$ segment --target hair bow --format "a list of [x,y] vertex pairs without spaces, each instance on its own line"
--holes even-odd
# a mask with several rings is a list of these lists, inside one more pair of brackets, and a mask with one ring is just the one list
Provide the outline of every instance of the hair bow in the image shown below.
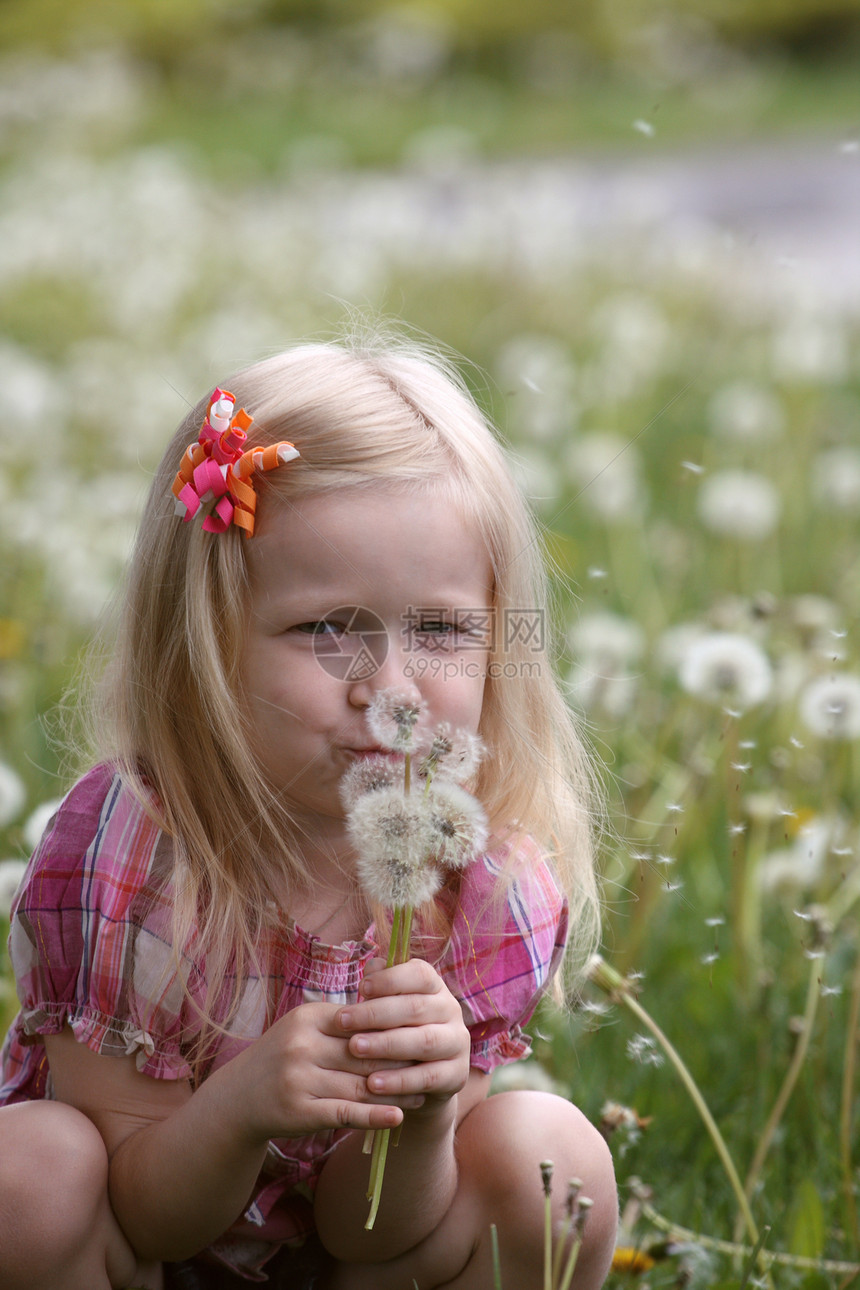
[[299,451],[287,440],[265,447],[247,447],[247,433],[253,421],[244,408],[236,412],[234,395],[217,387],[211,397],[197,443],[188,445],[171,489],[176,500],[176,513],[186,522],[192,519],[204,503],[215,503],[201,524],[206,532],[222,533],[233,523],[243,529],[246,537],[253,537],[257,499],[254,473],[264,473],[300,456]]

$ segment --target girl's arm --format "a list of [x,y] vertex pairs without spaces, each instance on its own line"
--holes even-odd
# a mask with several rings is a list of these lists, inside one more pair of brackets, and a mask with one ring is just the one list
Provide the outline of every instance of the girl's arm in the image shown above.
[[119,1222],[139,1258],[171,1261],[189,1257],[215,1240],[242,1214],[250,1200],[271,1137],[303,1136],[321,1129],[347,1126],[359,1129],[393,1127],[402,1120],[401,1106],[418,1104],[418,1097],[381,1099],[367,1090],[367,1074],[381,1065],[351,1055],[334,1004],[306,1004],[289,1013],[249,1047],[207,1078],[195,1092],[186,1081],[155,1080],[137,1071],[133,1058],[100,1056],[75,1039],[70,1029],[45,1038],[56,1098],[79,1108],[95,1123],[104,1138],[110,1160],[109,1196]]
[[457,1185],[455,1130],[462,1119],[488,1093],[489,1077],[469,1068],[470,1039],[459,1004],[434,969],[424,961],[416,960],[391,968],[370,964],[361,987],[362,1002],[340,1009],[339,1021],[353,1035],[349,1045],[352,1052],[398,1063],[372,1074],[369,1086],[392,1101],[417,1092],[423,1105],[406,1111],[397,1146],[388,1149],[380,1207],[372,1231],[364,1230],[369,1208],[366,1195],[371,1157],[362,1153],[361,1135],[352,1135],[338,1145],[322,1172],[315,1199],[315,1214],[320,1237],[331,1254],[345,1262],[383,1261],[409,1250],[436,1229],[453,1200]]

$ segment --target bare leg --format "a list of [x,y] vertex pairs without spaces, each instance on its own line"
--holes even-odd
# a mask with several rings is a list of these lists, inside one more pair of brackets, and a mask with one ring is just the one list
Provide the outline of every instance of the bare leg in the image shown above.
[[455,1201],[436,1231],[416,1248],[382,1265],[338,1265],[329,1284],[332,1290],[399,1290],[415,1281],[420,1290],[484,1290],[493,1285],[490,1227],[495,1224],[499,1238],[503,1284],[521,1290],[541,1290],[543,1279],[544,1202],[539,1166],[541,1159],[552,1159],[555,1167],[553,1196],[556,1231],[562,1220],[568,1181],[575,1176],[583,1180],[583,1191],[593,1202],[573,1282],[575,1290],[597,1290],[606,1279],[614,1247],[617,1221],[617,1197],[610,1153],[602,1137],[577,1109],[562,1098],[538,1092],[510,1092],[492,1096],[468,1114],[458,1130],[457,1149],[460,1183]]
[[108,1159],[102,1138],[90,1120],[75,1109],[60,1103],[47,1101],[14,1104],[0,1110],[0,1284],[7,1290],[115,1290],[136,1285],[148,1290],[162,1290],[161,1265],[140,1265],[112,1213],[107,1194]]

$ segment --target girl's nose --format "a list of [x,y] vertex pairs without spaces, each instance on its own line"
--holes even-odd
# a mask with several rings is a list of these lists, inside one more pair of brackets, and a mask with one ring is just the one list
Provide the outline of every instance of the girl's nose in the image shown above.
[[405,648],[402,636],[391,634],[388,641],[388,648],[383,659],[377,658],[369,661],[359,676],[355,671],[349,681],[349,701],[353,706],[363,708],[368,706],[380,690],[395,689],[418,701],[421,697],[414,673],[414,661],[410,652]]

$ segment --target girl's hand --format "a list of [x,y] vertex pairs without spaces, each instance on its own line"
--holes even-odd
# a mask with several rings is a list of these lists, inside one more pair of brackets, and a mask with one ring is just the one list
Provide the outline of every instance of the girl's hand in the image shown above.
[[431,1099],[437,1103],[446,1101],[463,1089],[469,1077],[470,1039],[459,1004],[431,964],[415,959],[387,968],[382,960],[371,960],[366,969],[358,1003],[340,1008],[337,1020],[342,1032],[350,1035],[348,1047],[352,1057],[373,1061],[378,1068],[366,1079],[370,1093],[392,1099],[405,1109],[404,1094]]
[[406,1090],[398,1097],[396,1089],[369,1087],[368,1076],[376,1077],[390,1062],[351,1051],[347,1034],[338,1017],[342,1009],[327,1003],[308,1003],[299,1006],[275,1023],[252,1046],[222,1069],[236,1078],[251,1119],[250,1129],[253,1137],[299,1137],[330,1128],[377,1129],[394,1127],[401,1122],[404,1110],[421,1106],[423,1098]]

